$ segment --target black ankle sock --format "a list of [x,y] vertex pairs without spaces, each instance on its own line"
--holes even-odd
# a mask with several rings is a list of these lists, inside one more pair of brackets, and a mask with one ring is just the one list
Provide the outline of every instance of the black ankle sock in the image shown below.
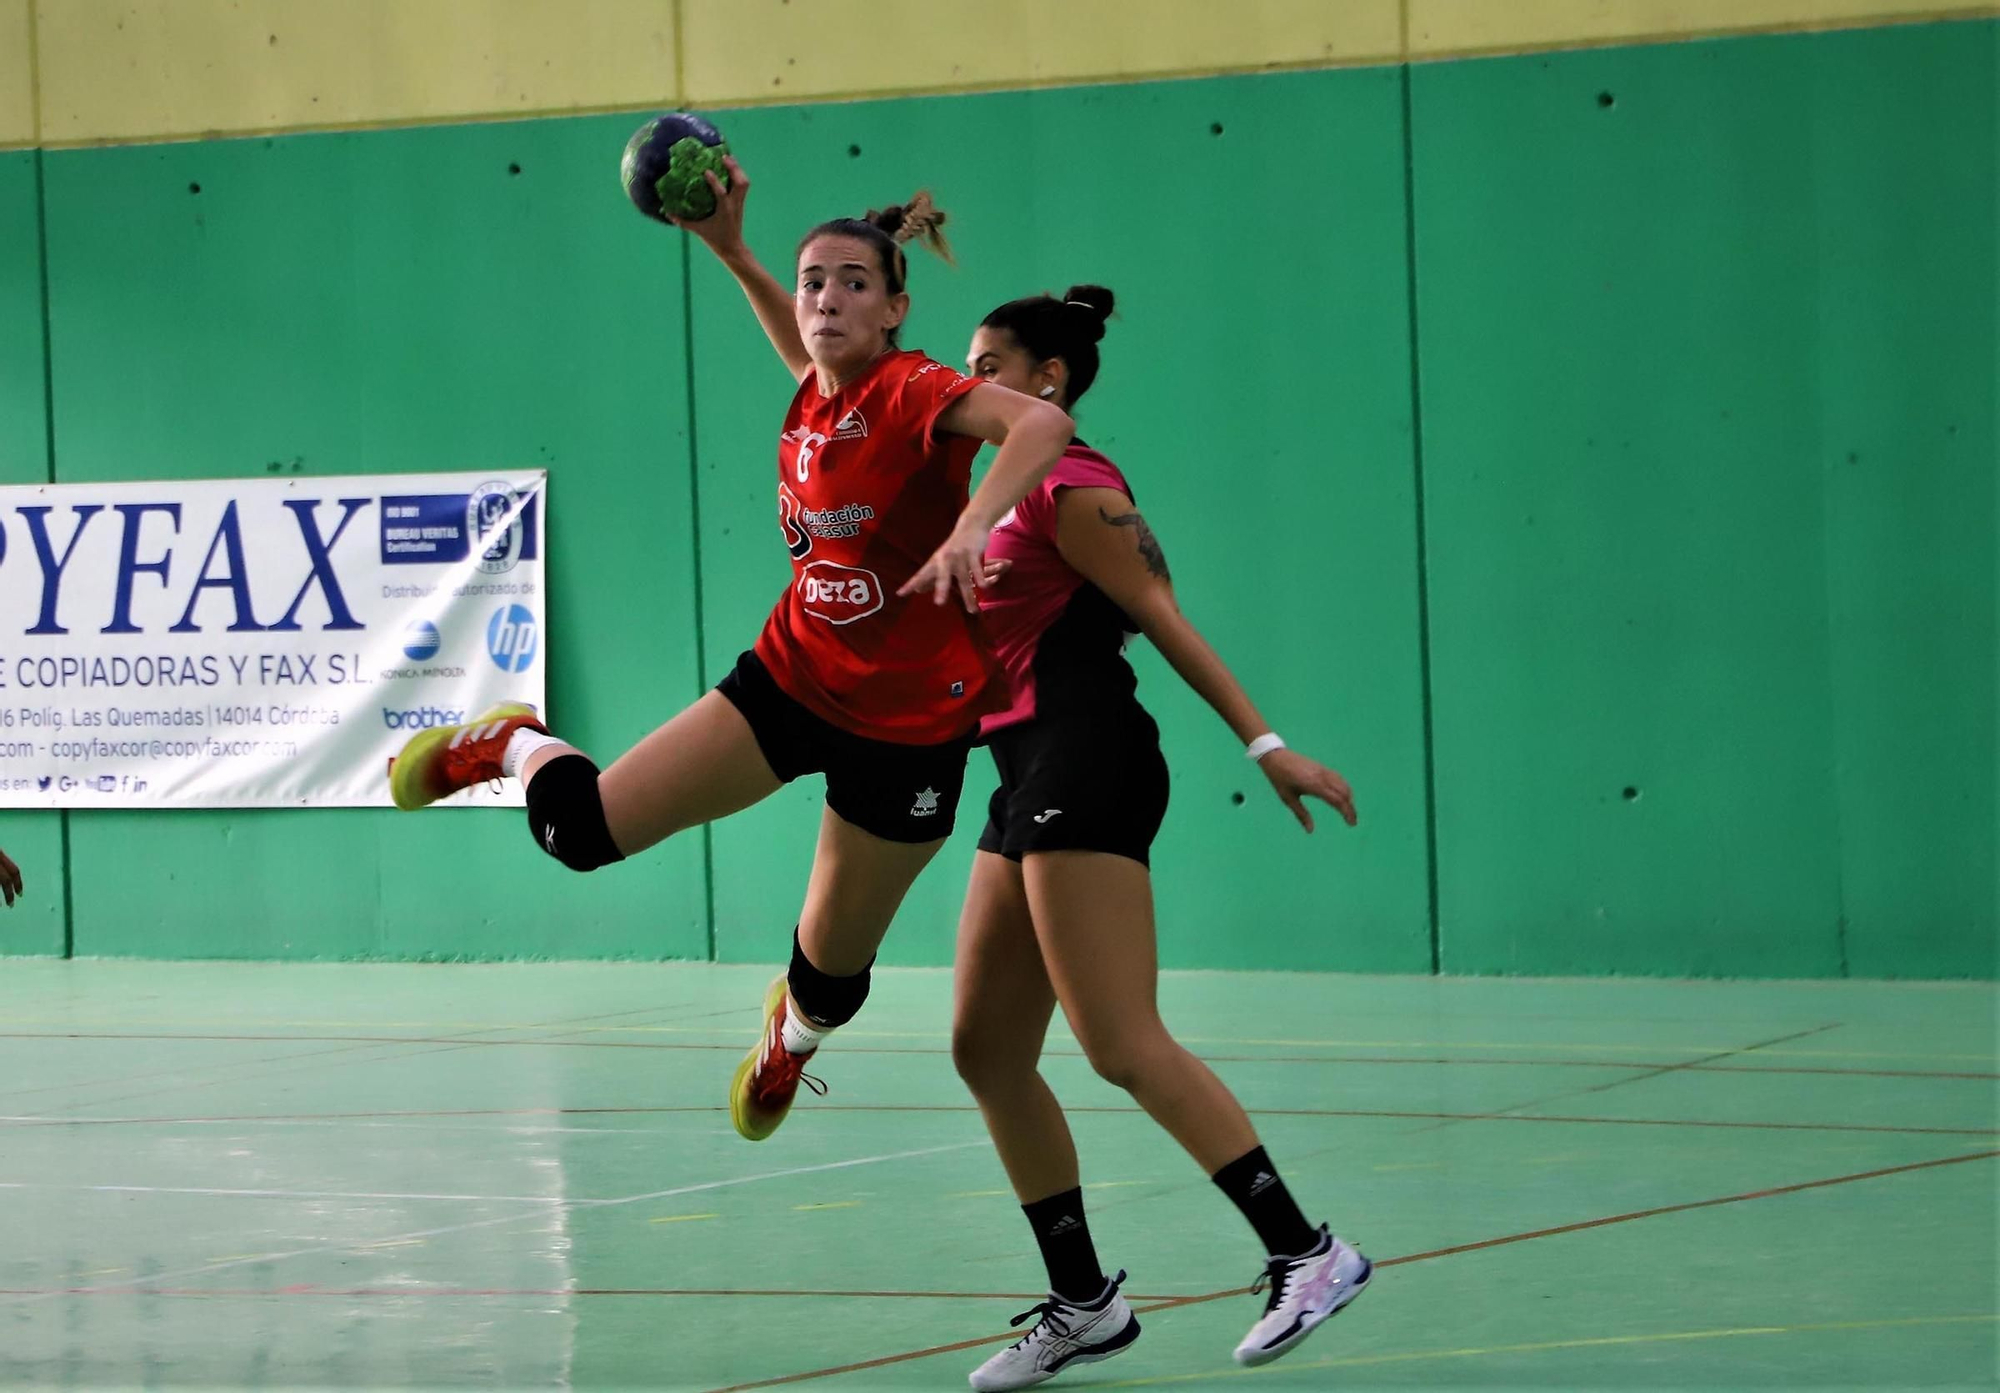
[[1261,1144],[1216,1172],[1212,1180],[1244,1215],[1271,1256],[1296,1256],[1308,1252],[1318,1240],[1318,1230],[1307,1222]]
[[1042,1254],[1053,1293],[1069,1301],[1081,1304],[1093,1302],[1102,1294],[1106,1281],[1087,1226],[1080,1188],[1076,1188],[1022,1206]]

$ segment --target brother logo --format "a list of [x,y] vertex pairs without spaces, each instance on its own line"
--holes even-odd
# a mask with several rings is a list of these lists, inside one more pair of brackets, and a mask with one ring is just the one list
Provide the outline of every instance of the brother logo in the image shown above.
[[420,730],[461,723],[466,720],[466,713],[460,710],[427,706],[400,710],[384,708],[382,712],[386,727],[391,730]]

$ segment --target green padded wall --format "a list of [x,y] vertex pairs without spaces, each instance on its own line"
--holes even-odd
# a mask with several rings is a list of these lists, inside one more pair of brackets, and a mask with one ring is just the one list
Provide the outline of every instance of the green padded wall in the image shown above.
[[[1166,966],[1428,972],[1435,945],[1445,971],[1993,977],[2000,916],[1996,868],[1995,129],[2000,24],[1982,21],[1355,70],[719,113],[754,177],[752,241],[782,275],[806,226],[929,186],[952,213],[958,270],[917,256],[910,342],[956,363],[979,316],[1005,297],[1099,279],[1121,295],[1082,430],[1125,467],[1172,560],[1184,604],[1286,736],[1353,778],[1364,825],[1300,835],[1220,724],[1141,641],[1133,656],[1168,745],[1176,798],[1155,857]],[[787,582],[773,517],[773,447],[791,386],[722,270],[625,207],[611,174],[633,116],[48,153],[40,229],[34,153],[1,154],[0,481],[47,480],[40,233],[47,242],[58,481],[547,465],[553,472],[551,708],[560,728],[606,762],[724,673]],[[821,790],[809,779],[753,811],[586,880],[536,854],[514,813],[73,813],[67,868],[76,952],[179,956],[783,956],[808,869]],[[884,961],[945,962],[992,772],[976,753],[957,836],[911,895]],[[30,877],[29,902],[0,918],[0,953],[63,950],[63,819],[8,812],[0,839]]]
[[1851,95],[1817,105],[1821,142],[1841,152],[1825,166],[1838,185],[1821,210],[1827,307],[1819,367],[1825,389],[1827,577],[1847,970],[1856,977],[1995,976],[2000,970],[2000,825],[1996,825],[1996,590],[2000,375],[1996,370],[1996,208],[2000,206],[2000,25],[1983,25],[1987,42],[1947,26],[1875,35],[1873,45],[1842,35],[1821,43],[1817,83]]
[[[0,484],[42,484],[49,478],[40,242],[38,224],[36,151],[0,152],[0,292]],[[61,813],[28,811],[0,811],[0,847],[22,867],[25,895],[11,910],[0,909],[0,954],[60,954],[64,949],[65,925]],[[0,724],[0,739],[13,739],[16,731]],[[3,707],[11,693],[0,693]]]
[[[543,464],[552,471],[550,707],[565,733],[607,759],[696,696],[684,321],[679,250],[625,207],[613,171],[629,120],[608,118],[56,153],[48,157],[48,205],[59,475],[62,480],[460,469]],[[703,956],[708,951],[702,845],[692,836],[608,875],[578,878],[536,851],[518,812],[78,813],[72,833],[76,951],[187,956]]]
[[1994,969],[1994,26],[1943,25],[1425,66],[1413,70],[1413,147],[1444,969],[1454,972],[1991,975]]
[[[959,269],[916,255],[906,343],[956,365],[981,315],[1005,298],[1093,279],[1119,293],[1100,380],[1081,408],[1083,434],[1123,465],[1170,559],[1184,605],[1286,736],[1350,776],[1365,814],[1361,829],[1302,834],[1221,724],[1141,642],[1141,696],[1160,718],[1176,786],[1156,860],[1162,962],[1170,966],[1429,971],[1399,74],[1372,70],[728,113],[722,123],[755,182],[749,218],[754,245],[788,279],[796,239],[816,221],[900,200],[922,184],[949,210]],[[775,523],[775,451],[790,384],[725,272],[703,253],[693,271],[706,646],[712,676],[752,640],[789,573]],[[782,957],[803,891],[819,806],[817,780],[714,829],[717,953],[730,960]],[[991,786],[990,757],[977,751],[957,837],[919,883],[885,947],[885,962],[948,962],[967,868]]]

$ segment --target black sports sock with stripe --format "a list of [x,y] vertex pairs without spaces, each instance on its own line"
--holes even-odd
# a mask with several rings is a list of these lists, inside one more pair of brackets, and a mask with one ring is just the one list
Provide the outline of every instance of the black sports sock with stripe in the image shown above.
[[1078,1305],[1092,1303],[1102,1294],[1107,1280],[1101,1268],[1087,1224],[1080,1188],[1073,1189],[1021,1206],[1037,1240],[1046,1268],[1052,1293]]
[[1310,1251],[1319,1240],[1318,1230],[1308,1223],[1261,1144],[1216,1172],[1212,1180],[1244,1215],[1271,1256],[1300,1256]]

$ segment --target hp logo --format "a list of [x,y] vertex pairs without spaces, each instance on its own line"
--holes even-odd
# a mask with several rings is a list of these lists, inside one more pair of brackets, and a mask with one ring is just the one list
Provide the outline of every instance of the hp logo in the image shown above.
[[427,661],[436,655],[441,645],[441,636],[436,626],[428,621],[418,620],[407,625],[403,634],[403,652],[409,659],[420,662]]
[[492,660],[503,672],[518,673],[526,670],[534,660],[538,647],[538,628],[536,619],[530,610],[518,604],[511,604],[495,611],[487,627],[487,649]]

